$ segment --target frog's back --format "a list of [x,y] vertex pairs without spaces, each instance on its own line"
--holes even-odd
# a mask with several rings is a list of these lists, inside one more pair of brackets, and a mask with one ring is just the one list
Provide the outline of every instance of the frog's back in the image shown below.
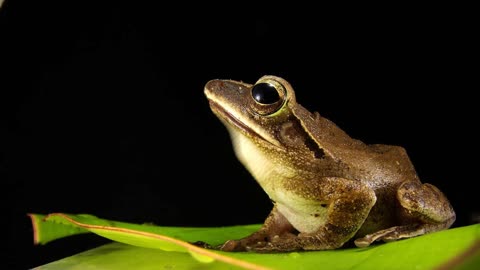
[[317,175],[334,176],[342,177],[353,180],[364,181],[375,190],[379,188],[392,187],[396,187],[402,182],[408,180],[414,180],[418,178],[414,168],[404,148],[399,146],[376,144],[368,145],[359,140],[353,139],[345,132],[330,120],[320,116],[317,112],[311,113],[301,105],[297,105],[292,111],[297,115],[305,129],[318,146],[325,153],[328,160],[317,160],[318,170],[333,167],[332,171],[338,175],[327,175],[317,172]]
[[346,168],[342,177],[353,180],[361,181],[374,190],[377,195],[388,190],[391,196],[395,196],[396,190],[401,183],[405,181],[419,181],[415,169],[403,147],[390,145],[377,144],[367,145],[365,143],[365,147],[356,149],[342,155],[341,159]]
[[370,163],[373,163],[369,168],[371,180],[366,180],[376,183],[381,186],[398,186],[401,182],[408,181],[418,181],[418,177],[414,167],[408,156],[406,151],[403,147],[390,145],[376,144],[368,145],[370,159],[369,159]]

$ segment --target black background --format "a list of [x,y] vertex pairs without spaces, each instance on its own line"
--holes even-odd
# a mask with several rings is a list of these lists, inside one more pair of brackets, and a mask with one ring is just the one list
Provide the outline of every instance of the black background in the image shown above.
[[108,242],[98,236],[84,235],[59,240],[44,246],[33,246],[31,226],[25,214],[61,212],[93,214],[103,218],[142,223],[153,222],[159,225],[186,226],[214,226],[253,223],[261,223],[270,210],[271,204],[266,195],[235,158],[225,129],[210,111],[203,93],[204,83],[213,78],[235,79],[253,83],[262,75],[269,74],[281,76],[290,81],[296,90],[297,100],[307,108],[329,118],[354,137],[366,142],[401,145],[406,148],[422,180],[435,184],[449,197],[457,213],[456,227],[473,223],[480,210],[476,198],[478,135],[476,130],[478,106],[474,93],[478,88],[478,58],[472,20],[465,8],[443,7],[324,7],[281,5],[263,7],[232,3],[228,6],[193,6],[187,3],[147,4],[140,2],[80,2],[7,1],[0,17],[0,162],[3,232],[8,242],[2,244],[9,268],[31,268]]

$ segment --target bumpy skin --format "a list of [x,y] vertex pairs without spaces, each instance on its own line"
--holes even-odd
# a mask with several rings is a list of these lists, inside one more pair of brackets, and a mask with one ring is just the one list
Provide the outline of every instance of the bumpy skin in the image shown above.
[[446,197],[433,185],[421,183],[404,149],[398,146],[378,145],[367,145],[350,137],[332,122],[316,113],[311,113],[296,102],[294,91],[290,84],[282,78],[264,75],[256,84],[268,84],[278,89],[279,101],[272,104],[263,104],[251,96],[254,85],[230,80],[212,80],[205,85],[205,92],[213,111],[227,128],[230,134],[236,155],[261,186],[274,203],[274,208],[259,231],[241,240],[229,240],[219,248],[226,251],[236,251],[279,252],[299,250],[322,250],[339,248],[352,239],[358,247],[365,247],[378,240],[389,241],[415,236],[448,228],[455,221],[455,214]]

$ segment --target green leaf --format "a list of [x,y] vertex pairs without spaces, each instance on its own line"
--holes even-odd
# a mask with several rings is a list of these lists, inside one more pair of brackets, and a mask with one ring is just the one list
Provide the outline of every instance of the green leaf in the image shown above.
[[34,244],[45,244],[56,239],[77,234],[85,233],[89,233],[89,231],[81,227],[70,224],[60,224],[53,222],[45,222],[45,215],[35,214],[29,214],[30,219],[31,217],[33,227],[34,235]]
[[34,227],[36,243],[44,244],[59,238],[80,233],[91,232],[115,241],[130,245],[117,244],[104,246],[84,253],[46,265],[44,269],[75,269],[81,265],[80,269],[94,266],[104,269],[140,269],[156,269],[162,266],[174,269],[197,268],[224,269],[226,265],[247,269],[320,269],[358,269],[433,269],[437,267],[444,269],[480,269],[480,224],[451,229],[405,240],[373,245],[367,248],[348,248],[335,250],[268,254],[262,254],[247,252],[230,253],[204,249],[190,244],[190,242],[203,241],[215,246],[229,239],[237,239],[248,235],[258,229],[260,225],[254,225],[207,228],[164,227],[145,224],[141,225],[102,219],[89,215],[71,215],[56,213],[45,216],[34,214],[30,214]]

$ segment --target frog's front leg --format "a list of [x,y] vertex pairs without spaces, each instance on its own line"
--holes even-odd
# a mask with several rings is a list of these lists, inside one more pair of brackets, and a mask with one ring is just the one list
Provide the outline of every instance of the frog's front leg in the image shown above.
[[[299,209],[292,214],[278,209],[284,209],[284,205],[278,202],[260,230],[245,238],[238,240],[228,240],[220,249],[226,251],[243,251],[248,250],[260,252],[282,252],[300,250],[317,250],[334,249],[340,247],[354,235],[364,222],[376,200],[374,192],[362,183],[341,178],[330,177],[315,181],[303,182],[303,187],[300,191],[302,197],[318,203],[318,208],[327,208],[311,213],[304,213]],[[312,232],[301,232],[305,224],[299,224],[303,220],[310,223],[312,215],[318,219],[318,228]],[[298,205],[286,205],[292,208],[298,207]],[[324,213],[318,216],[317,212]],[[289,182],[293,185],[298,183]]]
[[293,227],[283,215],[278,211],[276,205],[274,207],[265,221],[263,225],[260,230],[244,238],[237,240],[229,240],[219,247],[220,250],[225,251],[245,251],[254,249],[257,247],[264,246],[276,239],[280,237],[284,239],[297,237],[296,236],[297,233]]
[[392,241],[404,238],[408,238],[449,228],[455,220],[455,213],[448,200],[440,190],[431,184],[423,184],[417,181],[407,181],[402,183],[397,191],[397,197],[400,207],[399,220],[403,220],[402,224],[376,232],[355,240],[355,244],[359,247],[364,247],[369,245],[375,241],[381,240],[386,241]]

